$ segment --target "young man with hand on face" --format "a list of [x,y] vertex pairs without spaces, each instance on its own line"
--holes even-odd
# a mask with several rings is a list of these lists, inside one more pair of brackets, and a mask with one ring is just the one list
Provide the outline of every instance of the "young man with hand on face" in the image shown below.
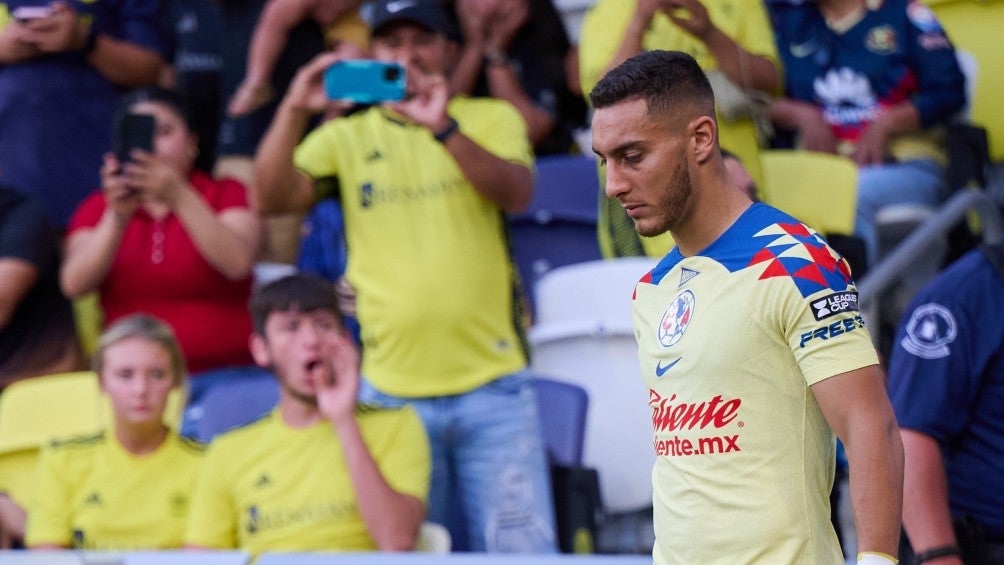
[[292,275],[268,284],[253,294],[250,304],[255,330],[250,346],[257,363],[273,370],[280,386],[279,405],[261,420],[216,437],[209,447],[186,530],[185,543],[192,548],[241,549],[254,554],[270,551],[412,550],[424,517],[430,470],[428,440],[419,418],[411,408],[381,409],[357,405],[359,354],[342,326],[333,289],[328,281],[305,275]]

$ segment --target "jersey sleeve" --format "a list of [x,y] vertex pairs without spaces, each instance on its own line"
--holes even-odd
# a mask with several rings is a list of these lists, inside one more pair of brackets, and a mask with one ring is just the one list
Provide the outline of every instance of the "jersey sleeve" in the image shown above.
[[225,464],[228,459],[218,443],[212,443],[207,449],[191,502],[191,506],[185,529],[184,545],[216,549],[232,549],[238,546],[237,532],[238,522],[231,499]]
[[69,548],[72,544],[71,507],[72,489],[66,479],[66,470],[58,452],[51,448],[45,448],[41,451],[36,472],[34,493],[27,509],[27,519],[24,543],[26,547],[51,544]]
[[[336,160],[333,156],[333,147],[337,147],[337,140],[333,129],[337,124],[337,119],[331,123],[327,123],[311,131],[297,147],[294,152],[294,166],[313,180],[338,176],[339,171]],[[325,187],[333,186],[329,183],[315,183],[315,188],[318,192],[317,197],[321,198],[338,195],[329,194]]]
[[784,301],[784,336],[806,381],[809,386],[834,376],[878,363],[877,353],[858,308],[856,287],[851,283],[841,290],[830,288],[813,293],[806,297],[793,287]]
[[484,99],[480,101],[483,107],[468,115],[473,119],[459,119],[461,132],[487,151],[502,159],[529,167],[533,166],[533,149],[530,143],[528,130],[526,124],[518,110],[509,103],[499,99]]

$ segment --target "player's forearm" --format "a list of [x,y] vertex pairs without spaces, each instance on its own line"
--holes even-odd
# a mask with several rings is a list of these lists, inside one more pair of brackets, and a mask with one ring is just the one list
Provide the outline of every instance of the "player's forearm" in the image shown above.
[[897,555],[902,516],[903,484],[903,448],[895,421],[891,418],[875,421],[863,421],[852,424],[853,432],[844,441],[848,454],[850,481],[850,492],[854,513],[859,551],[880,552],[889,555]]
[[934,548],[954,545],[957,541],[954,532],[949,508],[947,481],[944,470],[944,463],[938,443],[931,437],[916,431],[903,429],[901,433],[904,449],[905,459],[903,524],[915,553]]
[[357,499],[360,513],[374,542],[380,551],[408,551],[413,549],[418,532],[425,515],[422,503],[415,497],[397,492],[386,481],[364,442],[355,418],[351,417],[335,424],[334,428],[340,440]]

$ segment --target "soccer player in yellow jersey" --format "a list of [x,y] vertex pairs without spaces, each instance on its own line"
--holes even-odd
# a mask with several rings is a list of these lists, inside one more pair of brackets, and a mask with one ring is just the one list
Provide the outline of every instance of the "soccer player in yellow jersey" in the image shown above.
[[449,526],[457,549],[502,552],[556,552],[556,541],[549,476],[518,310],[516,278],[505,235],[505,213],[526,209],[532,196],[532,152],[525,124],[514,106],[499,99],[450,97],[446,77],[456,47],[449,39],[451,24],[437,0],[395,0],[374,2],[371,47],[376,60],[400,62],[407,69],[408,95],[404,101],[378,104],[326,122],[302,138],[310,117],[332,106],[322,87],[324,71],[344,55],[326,53],[299,70],[256,152],[256,198],[264,213],[304,212],[322,197],[339,197],[344,213],[348,254],[346,277],[357,292],[357,311],[364,353],[362,399],[385,406],[415,405],[426,426],[433,452],[433,475],[429,501],[429,520]]
[[901,519],[903,451],[876,354],[857,308],[857,293],[846,262],[820,236],[795,219],[762,203],[755,204],[730,184],[718,145],[713,90],[693,57],[681,52],[651,51],[632,58],[609,72],[593,90],[593,146],[605,170],[607,194],[621,203],[641,236],[670,232],[677,244],[636,286],[633,299],[634,325],[643,382],[648,390],[649,406],[654,430],[653,448],[657,456],[653,476],[656,543],[652,554],[656,563],[787,563],[844,564],[831,520],[828,497],[833,479],[836,435],[846,445],[860,564],[894,564]]
[[164,413],[170,391],[183,385],[185,377],[184,361],[173,333],[163,322],[145,315],[135,315],[120,319],[103,333],[93,360],[102,390],[108,395],[113,411],[114,429],[98,435],[55,442],[41,453],[33,501],[29,504],[25,546],[34,549],[70,548],[94,550],[180,549],[192,491],[202,461],[203,447],[180,437],[164,423]]
[[220,435],[211,442],[194,498],[184,542],[189,547],[220,549],[240,548],[256,555],[266,551],[412,550],[423,519],[431,466],[427,436],[418,415],[410,408],[376,409],[357,406],[359,355],[340,322],[335,295],[330,283],[312,276],[291,274],[254,291],[250,303],[255,332],[251,339],[251,351],[259,365],[271,368],[279,382],[279,403],[273,412],[257,422]]

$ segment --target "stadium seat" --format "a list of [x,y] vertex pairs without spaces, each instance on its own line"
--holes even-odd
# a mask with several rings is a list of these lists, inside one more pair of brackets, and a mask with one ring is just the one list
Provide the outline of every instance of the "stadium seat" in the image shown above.
[[452,540],[449,531],[445,526],[431,522],[424,522],[421,526],[416,542],[415,549],[416,552],[440,554],[449,554],[452,547]]
[[533,200],[525,213],[510,215],[507,221],[513,257],[528,296],[532,313],[536,302],[534,287],[539,278],[553,268],[601,258],[596,235],[598,182],[596,163],[593,159],[579,155],[543,157],[538,159]]
[[990,157],[993,162],[1004,162],[1004,110],[1000,106],[998,98],[1004,90],[1004,75],[994,70],[1004,65],[1004,53],[996,42],[995,36],[1000,29],[991,22],[1004,22],[1004,0],[924,0],[934,12],[957,49],[967,52],[974,58],[978,71],[972,92],[970,121],[987,129],[989,139]]
[[655,259],[634,257],[590,262],[558,268],[546,274],[538,284],[539,318],[528,334],[532,353],[532,370],[555,380],[572,383],[586,390],[589,401],[589,411],[586,418],[583,464],[598,471],[603,510],[610,512],[627,512],[651,506],[651,470],[655,460],[647,392],[641,380],[631,317],[631,297],[635,284],[655,263]]
[[797,218],[821,234],[839,234],[848,235],[853,233],[857,195],[857,167],[851,159],[831,154],[801,150],[776,149],[761,151],[760,156],[763,179],[760,194],[763,201]]
[[203,407],[204,413],[197,426],[196,439],[207,444],[215,436],[230,429],[253,422],[271,411],[278,401],[279,395],[278,384],[272,376],[259,374],[245,379],[221,383],[211,388],[203,398]]
[[589,401],[587,391],[580,386],[537,376],[534,380],[540,417],[547,451],[551,463],[568,467],[576,467],[581,465],[585,436],[585,427]]

